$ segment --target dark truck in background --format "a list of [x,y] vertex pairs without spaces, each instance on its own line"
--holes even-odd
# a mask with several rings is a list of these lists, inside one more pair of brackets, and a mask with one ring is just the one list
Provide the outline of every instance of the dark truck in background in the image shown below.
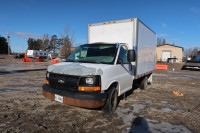
[[25,57],[25,53],[13,53],[13,57],[16,58],[24,58]]
[[197,56],[193,56],[191,60],[187,60],[183,66],[182,65],[182,70],[189,69],[199,69],[200,71],[200,55],[195,55]]

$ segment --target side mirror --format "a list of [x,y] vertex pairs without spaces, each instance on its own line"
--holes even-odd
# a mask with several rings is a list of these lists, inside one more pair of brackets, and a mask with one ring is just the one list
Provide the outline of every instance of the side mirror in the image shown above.
[[128,55],[127,56],[128,60],[127,58],[128,62],[135,62],[136,58],[136,54],[135,50],[128,50]]

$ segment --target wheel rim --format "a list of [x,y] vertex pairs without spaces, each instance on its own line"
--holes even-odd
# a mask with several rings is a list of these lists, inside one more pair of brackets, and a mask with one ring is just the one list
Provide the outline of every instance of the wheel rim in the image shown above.
[[111,108],[112,112],[114,112],[116,108],[117,102],[117,95],[116,91],[117,93],[116,89],[112,94],[111,101]]
[[148,81],[147,78],[144,84],[144,88],[146,89],[148,84]]

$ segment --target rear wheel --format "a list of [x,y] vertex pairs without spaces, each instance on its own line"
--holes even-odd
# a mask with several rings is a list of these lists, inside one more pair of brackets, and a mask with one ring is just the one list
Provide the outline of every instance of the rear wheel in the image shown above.
[[105,104],[103,108],[103,112],[106,114],[112,114],[116,111],[118,100],[118,92],[116,88],[114,87],[112,87],[109,93],[109,95]]
[[148,79],[149,78],[145,77],[140,84],[140,89],[142,90],[146,90],[148,86]]

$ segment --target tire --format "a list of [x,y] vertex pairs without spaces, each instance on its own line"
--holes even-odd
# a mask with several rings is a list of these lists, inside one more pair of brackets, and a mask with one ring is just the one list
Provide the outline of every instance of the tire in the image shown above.
[[109,95],[105,104],[102,109],[105,114],[113,114],[116,110],[118,102],[118,92],[116,88],[114,87],[112,87],[109,93]]
[[152,72],[148,77],[147,82],[148,80],[148,85],[151,85],[152,83],[152,74],[153,76]]
[[186,70],[186,66],[182,66],[181,70]]
[[145,77],[140,84],[140,89],[142,90],[146,90],[148,86],[148,79],[149,78]]

